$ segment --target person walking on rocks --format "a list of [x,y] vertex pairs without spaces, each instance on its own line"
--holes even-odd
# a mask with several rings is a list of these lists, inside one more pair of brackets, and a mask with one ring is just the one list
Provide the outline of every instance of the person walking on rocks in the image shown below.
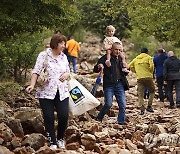
[[[66,37],[62,35],[56,34],[54,34],[51,39],[50,44],[50,48],[47,48],[46,51],[40,52],[40,53],[37,58],[32,74],[30,86],[27,87],[26,90],[29,93],[33,90],[36,83],[38,77],[43,68],[43,64],[46,59],[44,58],[48,58],[47,59],[46,71],[48,72],[48,79],[46,83],[42,86],[38,88],[36,95],[36,98],[39,98],[40,106],[42,110],[44,121],[45,128],[47,135],[48,138],[50,142],[50,148],[55,149],[57,149],[57,147],[61,148],[65,148],[65,143],[63,139],[65,131],[67,127],[68,118],[69,112],[69,96],[68,85],[67,80],[70,74],[69,65],[66,55],[62,52],[64,50],[66,41]],[[57,136],[57,140],[56,137],[54,122],[54,117],[55,119],[54,112],[56,109],[58,119]]]
[[[111,55],[111,52],[112,44],[116,42],[120,43],[122,47],[122,42],[116,37],[114,36],[116,28],[115,30],[114,26],[110,25],[106,27],[106,33],[104,41],[103,39],[104,50],[106,50],[107,58],[106,62],[105,63],[109,68],[111,65],[110,59]],[[123,68],[121,69],[125,72],[129,72],[129,71],[128,68],[127,70],[128,66],[125,60],[125,56],[123,52],[121,52],[120,56],[122,60]]]
[[144,101],[143,96],[144,98],[144,89],[145,87],[148,89],[149,93],[148,105],[146,109],[149,112],[154,112],[152,106],[153,99],[155,94],[155,88],[153,80],[154,64],[151,56],[148,55],[148,49],[146,48],[142,48],[141,50],[141,54],[140,54],[130,62],[129,67],[132,72],[136,73],[137,77],[138,94],[138,98],[140,109],[141,110],[140,115],[143,115],[145,112],[145,108]]
[[122,61],[120,55],[123,49],[121,44],[117,42],[112,44],[111,55],[110,62],[111,60],[111,65],[109,68],[105,63],[107,59],[107,55],[106,54],[99,59],[97,64],[94,67],[94,72],[98,72],[103,70],[103,83],[104,97],[105,103],[104,105],[97,116],[96,120],[101,121],[104,117],[105,115],[111,107],[113,102],[113,96],[115,95],[119,108],[118,118],[117,119],[117,123],[122,125],[126,124],[125,117],[126,100],[125,95],[125,90],[128,90],[127,80],[125,75],[123,71],[122,70]]
[[175,56],[173,51],[169,51],[168,54],[168,58],[165,60],[164,65],[163,76],[165,81],[167,81],[168,93],[168,99],[170,103],[170,104],[169,108],[172,109],[174,108],[173,91],[173,88],[175,84],[176,96],[176,104],[177,108],[180,108],[180,60]]
[[163,74],[163,66],[164,62],[167,58],[167,55],[165,51],[163,50],[165,49],[159,49],[158,51],[157,49],[157,54],[158,55],[154,56],[153,62],[154,61],[155,72],[156,78],[158,89],[158,91],[160,102],[164,102],[164,99],[167,98],[167,87],[168,86],[164,85]]
[[[67,41],[66,47],[68,50],[68,55],[69,53],[68,58],[69,64],[73,63],[72,64],[73,66],[73,70],[76,75],[77,71],[76,65],[77,61],[78,53],[80,50],[80,46],[78,42],[76,40],[75,42],[74,36],[72,36],[71,35],[70,40]],[[71,70],[71,65],[70,68]]]

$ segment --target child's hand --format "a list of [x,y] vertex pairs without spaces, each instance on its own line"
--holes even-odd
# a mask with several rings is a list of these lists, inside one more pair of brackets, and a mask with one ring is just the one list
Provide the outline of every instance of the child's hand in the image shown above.
[[126,68],[122,68],[122,71],[126,73],[127,73],[131,72]]
[[99,64],[98,67],[99,70],[103,70],[104,68],[103,64]]
[[109,68],[111,65],[111,64],[110,60],[106,60],[105,63]]
[[123,61],[125,61],[125,57],[126,58],[123,52],[120,52],[120,57],[121,57]]
[[128,64],[127,63],[123,61],[123,63],[122,61],[123,67],[128,68]]

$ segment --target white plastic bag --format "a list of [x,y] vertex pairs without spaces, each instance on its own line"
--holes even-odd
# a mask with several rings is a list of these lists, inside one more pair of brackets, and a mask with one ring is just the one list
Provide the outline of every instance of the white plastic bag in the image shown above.
[[69,91],[70,95],[69,100],[69,106],[70,114],[75,115],[80,115],[100,105],[100,103],[86,88],[78,82],[75,78],[71,76],[71,78],[68,82],[69,86]]

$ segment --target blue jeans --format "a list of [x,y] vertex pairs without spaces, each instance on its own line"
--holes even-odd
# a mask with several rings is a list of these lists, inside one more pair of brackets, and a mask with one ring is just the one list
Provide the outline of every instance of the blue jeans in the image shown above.
[[[72,61],[73,69],[73,70],[76,75],[77,71],[76,66],[77,61],[77,57],[69,56],[68,57],[69,64],[70,65]],[[71,71],[71,67],[69,66],[70,68]]]
[[99,119],[103,119],[104,117],[104,116],[111,107],[113,102],[113,96],[115,95],[119,108],[118,119],[117,117],[117,122],[122,124],[125,123],[125,115],[126,101],[124,88],[121,82],[118,82],[117,84],[110,87],[108,87],[104,88],[104,95],[105,103],[97,117]]

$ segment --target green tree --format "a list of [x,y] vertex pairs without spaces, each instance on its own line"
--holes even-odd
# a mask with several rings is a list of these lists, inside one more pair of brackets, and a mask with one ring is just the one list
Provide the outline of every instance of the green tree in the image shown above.
[[[76,24],[80,18],[79,12],[75,5],[73,0],[25,0],[27,1],[21,0],[16,1],[6,0],[1,0],[0,5],[0,36],[1,34],[0,41],[0,74],[1,78],[5,76],[10,73],[10,76],[14,78],[18,82],[22,82],[22,77],[26,72],[28,68],[32,67],[36,58],[37,54],[42,48],[38,50],[38,46],[40,46],[45,38],[52,36],[52,31],[58,29],[66,31]],[[49,33],[48,35],[45,33]]]
[[[10,77],[16,81],[19,82],[21,82],[26,75],[27,71],[27,69],[32,67],[33,66],[38,53],[41,49],[42,51],[44,47],[41,45],[43,41],[49,34],[41,33],[36,33],[29,35],[29,33],[25,33],[21,35],[19,35],[17,36],[12,39],[9,39],[9,41],[4,42],[3,46],[0,46],[0,51],[3,51],[0,55],[1,56],[0,63],[2,63],[1,68],[0,67],[2,77]],[[42,47],[38,49],[39,46],[41,46]]]
[[27,32],[33,33],[37,31],[42,31],[44,27],[51,29],[55,29],[58,27],[68,27],[76,23],[77,22],[78,14],[78,10],[72,5],[71,4],[72,1],[68,0],[67,1],[63,0],[26,0],[27,1],[21,0],[16,1],[8,0],[1,0],[0,5],[0,33],[1,37],[0,39],[1,41],[8,40],[9,38],[22,33]]
[[141,0],[129,0],[131,1],[126,1],[128,9],[129,14],[131,18],[131,22],[133,26],[138,27],[144,34],[156,36],[154,37],[160,41],[168,41],[175,42],[180,45],[180,1],[172,0],[145,0],[147,1]]
[[[86,1],[79,3],[79,9],[82,13],[83,17],[82,18],[82,22],[83,26],[90,30],[94,32],[102,35],[105,34],[106,25],[107,26],[111,24],[111,25],[115,26],[116,30],[116,35],[120,38],[127,38],[129,35],[129,30],[131,30],[131,27],[129,19],[127,10],[125,6],[123,5],[123,1],[121,0],[117,1],[122,5],[118,10],[114,10],[113,8],[114,0],[92,0],[90,1]],[[116,14],[113,13],[116,12]]]

